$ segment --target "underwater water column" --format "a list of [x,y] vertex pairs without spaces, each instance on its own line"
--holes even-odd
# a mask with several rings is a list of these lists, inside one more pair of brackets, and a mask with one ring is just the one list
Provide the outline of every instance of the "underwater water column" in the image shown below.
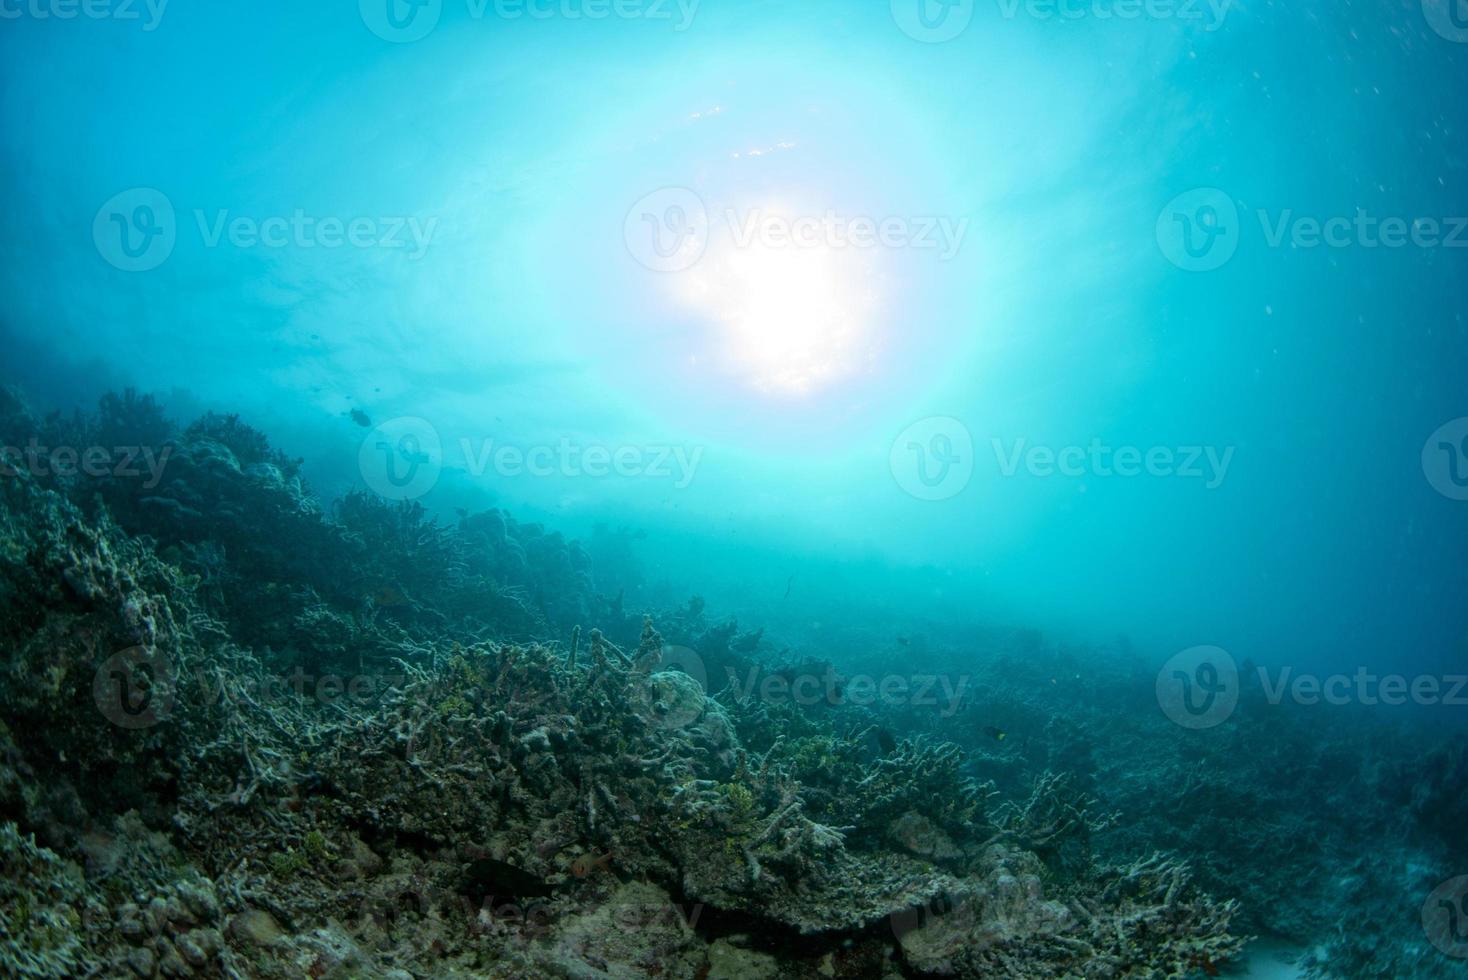
[[151,0],[0,0],[0,505],[0,973],[7,976],[880,978],[1101,976],[1458,977],[1468,962],[1468,856],[1459,827],[1468,790],[1468,622],[1462,544],[1468,537],[1468,407],[1464,396],[1468,149],[1458,97],[1468,79],[1468,5],[1458,0],[1348,6],[1215,0],[809,0],[393,0],[252,9]]

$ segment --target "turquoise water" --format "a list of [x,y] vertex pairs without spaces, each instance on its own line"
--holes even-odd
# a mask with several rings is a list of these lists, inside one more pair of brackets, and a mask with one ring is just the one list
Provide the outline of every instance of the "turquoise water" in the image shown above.
[[[39,410],[91,409],[105,392],[137,388],[182,424],[208,411],[238,413],[292,458],[322,501],[354,491],[419,504],[444,523],[492,507],[585,542],[600,595],[621,595],[630,614],[705,599],[711,612],[768,630],[775,652],[822,657],[853,671],[989,668],[987,637],[1033,629],[1051,651],[1103,648],[1073,678],[1137,657],[1144,697],[1114,715],[1200,717],[1163,694],[1164,681],[1243,677],[1396,675],[1449,688],[1468,660],[1463,546],[1468,539],[1468,130],[1468,10],[1460,0],[1351,4],[1004,0],[875,4],[662,0],[277,4],[115,3],[72,9],[56,0],[0,2],[0,206],[8,230],[0,263],[0,376]],[[1353,682],[1328,724],[1366,706],[1391,722],[1452,729],[1467,708],[1414,694],[1393,712]],[[1441,878],[1463,857],[1426,847]],[[1319,766],[1357,780],[1349,752]],[[1127,736],[1089,736],[1098,757]]]
[[[4,29],[6,210],[14,229],[4,265],[7,328],[29,353],[9,370],[60,398],[90,402],[96,388],[126,384],[245,412],[307,458],[320,484],[352,482],[353,406],[377,420],[420,416],[442,432],[451,471],[426,501],[441,508],[492,498],[579,532],[603,520],[636,523],[669,542],[669,576],[741,565],[770,569],[770,591],[812,557],[938,570],[945,600],[1090,636],[1125,632],[1165,647],[1212,641],[1262,659],[1439,665],[1463,654],[1465,615],[1456,601],[1465,512],[1425,483],[1418,454],[1436,427],[1463,414],[1462,250],[1448,246],[1370,247],[1353,225],[1346,247],[1271,245],[1280,223],[1305,218],[1448,220],[1463,212],[1462,52],[1414,5],[1335,7],[1245,3],[1177,8],[1173,15],[1045,17],[1043,7],[979,4],[962,33],[944,44],[914,41],[882,6],[701,3],[688,23],[671,3],[636,18],[509,17],[448,1],[421,41],[385,42],[347,5],[243,11],[180,3],[134,20],[19,16]],[[787,275],[825,284],[792,298],[780,272],[703,270],[701,301],[630,255],[623,224],[633,203],[665,186],[695,190],[727,236],[725,213],[860,217],[967,222],[957,247],[854,248],[828,271],[822,246]],[[552,446],[563,436],[581,444],[702,449],[694,479],[460,478],[459,442]],[[1004,475],[1015,447],[1107,447],[1231,450],[1222,478],[1087,477]],[[905,494],[888,469],[891,444],[910,424],[935,415],[960,419],[976,447],[974,474],[960,494],[932,503]],[[1212,273],[1184,272],[1161,254],[1156,220],[1170,200],[1197,187],[1217,188],[1239,208],[1238,252]],[[174,209],[176,245],[157,269],[126,273],[97,253],[92,221],[108,198],[134,188],[155,188]],[[363,246],[320,247],[319,222],[364,220]],[[306,221],[265,244],[230,222]],[[786,309],[785,322],[740,334],[763,301]]]

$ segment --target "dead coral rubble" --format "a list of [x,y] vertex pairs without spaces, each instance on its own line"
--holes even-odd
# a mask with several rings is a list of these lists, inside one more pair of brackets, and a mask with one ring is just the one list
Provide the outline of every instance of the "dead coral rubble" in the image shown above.
[[[1048,779],[1020,806],[998,807],[991,788],[965,778],[958,748],[934,738],[909,739],[884,756],[863,749],[864,731],[821,716],[787,732],[761,731],[755,753],[746,734],[771,721],[764,706],[711,697],[690,673],[663,669],[666,646],[649,618],[630,653],[593,628],[568,644],[498,640],[482,619],[426,601],[485,586],[487,570],[427,589],[395,586],[378,597],[390,606],[411,591],[412,613],[388,621],[326,603],[331,564],[351,567],[370,522],[355,514],[348,535],[313,506],[299,506],[294,473],[234,423],[213,418],[178,447],[190,476],[235,486],[227,518],[168,482],[159,496],[197,513],[168,519],[230,525],[258,538],[237,567],[233,533],[138,537],[119,526],[105,504],[86,512],[67,488],[21,473],[0,481],[0,592],[4,598],[0,757],[0,847],[7,901],[0,923],[2,970],[29,976],[501,976],[622,977],[873,976],[923,972],[960,976],[1174,976],[1199,955],[1221,961],[1238,949],[1228,930],[1231,908],[1196,893],[1182,868],[1161,859],[1056,881],[1032,848],[1100,825],[1086,802]],[[404,514],[372,547],[441,556],[468,548]],[[763,952],[717,930],[720,916],[809,941]],[[291,558],[269,523],[288,511],[323,551]],[[241,596],[266,599],[285,629],[275,650],[248,641],[273,629],[238,607]],[[359,639],[372,656],[350,679],[316,674],[324,660],[342,665]],[[310,648],[310,670],[282,677],[280,657]],[[473,534],[504,542],[499,523],[472,521]],[[257,510],[253,492],[286,496]],[[152,522],[165,511],[135,500]]]

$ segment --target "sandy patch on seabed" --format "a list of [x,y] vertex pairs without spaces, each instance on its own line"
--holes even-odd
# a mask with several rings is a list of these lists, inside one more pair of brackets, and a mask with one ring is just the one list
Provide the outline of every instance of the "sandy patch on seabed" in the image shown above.
[[1230,977],[1247,978],[1251,980],[1296,980],[1303,975],[1297,964],[1308,949],[1275,939],[1260,939],[1249,944],[1245,951],[1241,966],[1229,973]]

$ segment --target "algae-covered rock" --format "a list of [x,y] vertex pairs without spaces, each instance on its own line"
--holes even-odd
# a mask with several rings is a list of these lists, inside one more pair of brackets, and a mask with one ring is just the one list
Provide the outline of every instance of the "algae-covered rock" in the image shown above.
[[962,857],[963,853],[948,834],[930,820],[915,811],[909,811],[889,824],[888,833],[890,838],[912,853],[929,857],[938,860],[954,860]]
[[553,925],[550,936],[536,947],[535,958],[546,975],[581,980],[640,980],[654,974],[672,979],[694,977],[705,959],[703,949],[689,922],[696,914],[675,903],[665,891],[650,884],[637,882],[619,886],[602,904]]
[[1042,880],[1043,867],[1033,854],[994,844],[983,857],[984,871],[966,877],[932,901],[894,916],[891,924],[907,962],[922,972],[969,977],[1004,976],[1020,980],[1039,980],[1055,976],[1183,976],[1202,963],[1224,962],[1238,954],[1243,943],[1228,933],[1228,922],[1238,909],[1231,903],[1217,903],[1190,886],[1185,866],[1155,857],[1124,868],[1102,871],[1080,891],[1074,889],[1047,895]]
[[773,980],[781,975],[778,961],[773,955],[736,946],[726,939],[720,938],[710,945],[707,952],[709,968],[706,980]]
[[33,838],[22,836],[13,823],[0,824],[0,972],[19,977],[48,977],[79,976],[97,967],[97,961],[89,946],[83,924],[96,918],[97,906],[87,900],[84,880],[79,868],[48,850],[37,846]]
[[261,947],[273,945],[283,938],[284,933],[272,915],[264,910],[256,909],[248,909],[237,914],[229,920],[228,933],[231,939],[247,947]]
[[908,962],[922,971],[946,974],[954,973],[963,958],[1002,944],[1021,941],[1032,936],[1061,936],[1074,927],[1074,916],[1063,903],[1045,897],[1041,885],[1039,862],[1030,855],[994,847],[986,854],[987,869],[980,875],[968,876],[923,905],[895,915],[891,924]]

